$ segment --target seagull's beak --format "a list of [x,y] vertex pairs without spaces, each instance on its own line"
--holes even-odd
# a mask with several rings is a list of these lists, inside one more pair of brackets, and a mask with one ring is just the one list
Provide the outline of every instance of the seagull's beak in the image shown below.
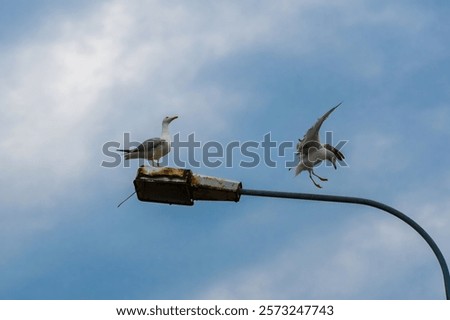
[[170,118],[169,122],[171,122],[176,119],[178,118],[178,116],[174,116]]

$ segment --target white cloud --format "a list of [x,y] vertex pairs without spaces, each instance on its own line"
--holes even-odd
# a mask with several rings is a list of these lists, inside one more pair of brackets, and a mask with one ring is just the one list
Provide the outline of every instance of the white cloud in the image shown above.
[[[5,201],[28,203],[40,203],[49,201],[53,193],[69,185],[70,181],[77,181],[83,170],[88,164],[92,151],[88,149],[90,136],[96,133],[95,125],[105,110],[99,103],[100,98],[113,83],[115,72],[121,72],[114,67],[117,63],[117,57],[121,52],[121,37],[123,25],[112,11],[104,9],[97,22],[92,16],[88,22],[94,32],[84,33],[79,31],[79,24],[73,25],[64,20],[58,21],[58,25],[48,37],[40,38],[31,43],[20,43],[13,50],[13,54],[8,56],[11,72],[1,89],[1,105],[11,121],[2,126],[2,135],[8,137],[0,142],[3,150],[11,150],[0,160],[3,168],[9,168],[8,173],[9,193],[2,195]],[[11,193],[20,193],[20,197],[12,197]],[[112,31],[107,28],[112,25],[116,26]]]
[[[225,130],[227,118],[231,116],[232,103],[240,102],[240,98],[223,92],[218,88],[203,88],[201,93],[188,86],[198,69],[209,60],[224,54],[237,46],[239,41],[223,41],[240,34],[238,26],[231,24],[233,30],[222,29],[220,24],[211,29],[207,28],[200,14],[185,6],[172,7],[162,3],[143,3],[131,5],[116,1],[96,8],[87,15],[79,17],[60,17],[48,25],[42,27],[40,37],[31,42],[19,43],[1,56],[9,71],[0,88],[2,111],[6,120],[1,130],[4,137],[0,146],[5,150],[11,150],[0,160],[3,168],[9,168],[7,174],[3,176],[3,183],[9,185],[8,191],[1,195],[5,202],[21,202],[28,205],[50,201],[54,193],[59,193],[70,183],[76,183],[91,164],[94,151],[90,142],[102,130],[109,130],[118,123],[109,123],[108,114],[119,113],[133,122],[136,128],[148,127],[148,119],[152,119],[151,127],[159,124],[167,109],[187,113],[185,119],[193,123],[197,122],[199,113],[210,130]],[[133,86],[148,87],[150,93],[144,107],[108,105],[108,97],[117,87],[132,88]],[[226,12],[215,12],[221,21],[234,13]],[[226,115],[218,111],[217,107],[230,108]],[[247,34],[240,40],[244,44],[251,35]],[[20,176],[33,177],[32,179],[16,179]],[[146,117],[139,116],[145,111]],[[20,193],[20,198],[12,195]]]
[[[184,122],[194,128],[201,114],[203,126],[211,130],[229,130],[233,111],[242,106],[242,98],[233,93],[223,92],[221,88],[210,86],[197,87],[192,83],[201,67],[223,56],[273,38],[280,12],[276,11],[268,15],[264,7],[251,16],[238,5],[212,4],[200,8],[182,3],[144,2],[123,3],[115,1],[103,4],[80,16],[59,16],[42,26],[37,38],[24,42],[18,42],[1,55],[2,64],[8,72],[0,87],[3,118],[1,147],[5,150],[13,150],[0,159],[3,168],[9,168],[1,184],[9,184],[8,191],[1,195],[5,202],[28,204],[52,203],[55,194],[60,194],[69,183],[75,183],[89,174],[94,152],[90,143],[100,131],[118,132],[118,122],[126,131],[129,127],[146,129],[151,118],[151,126],[157,125],[168,110],[186,115]],[[116,104],[108,98],[118,89],[140,94],[140,105],[126,106]],[[34,179],[15,179],[20,174]]]
[[[232,53],[263,47],[285,53],[287,43],[302,51],[321,49],[324,44],[313,35],[323,34],[330,25],[320,26],[313,23],[309,15],[326,6],[327,2],[302,1],[285,1],[281,4],[263,3],[249,12],[247,6],[230,3],[209,3],[200,7],[179,2],[136,2],[124,4],[118,0],[97,6],[81,16],[59,16],[42,26],[37,38],[26,42],[18,42],[2,54],[2,61],[8,72],[0,87],[3,117],[2,135],[9,138],[1,140],[1,148],[12,151],[0,160],[3,167],[11,168],[3,182],[12,182],[19,166],[22,175],[33,176],[32,180],[15,181],[3,200],[17,200],[11,195],[21,189],[23,194],[32,194],[31,190],[60,191],[68,181],[76,181],[89,166],[92,159],[92,145],[87,144],[100,130],[116,131],[118,122],[127,128],[146,128],[150,118],[152,127],[158,123],[167,110],[185,114],[184,124],[193,128],[201,113],[204,126],[212,132],[231,130],[233,113],[244,106],[245,97],[212,85],[197,86],[193,83],[202,67]],[[116,104],[108,98],[118,89],[140,94],[140,105],[125,106]],[[27,203],[51,200],[43,194],[26,198]],[[345,13],[344,3],[338,3],[345,20],[349,19],[350,13]],[[371,14],[368,8],[358,7],[364,17]],[[380,20],[393,19],[391,14]]]
[[[45,230],[55,224],[58,219],[53,208],[68,200],[75,202],[84,200],[83,186],[98,170],[102,138],[115,139],[122,132],[132,129],[135,136],[144,139],[160,133],[160,119],[168,113],[177,113],[181,115],[178,126],[190,132],[201,120],[203,133],[211,132],[215,135],[232,129],[231,120],[235,112],[243,112],[245,97],[210,84],[195,84],[195,78],[202,67],[225,55],[247,48],[262,41],[270,41],[270,32],[277,24],[277,20],[263,10],[255,16],[248,15],[240,6],[210,3],[207,7],[188,6],[184,3],[144,2],[123,3],[119,0],[95,6],[77,16],[53,16],[45,25],[37,26],[36,37],[12,43],[0,53],[1,69],[6,71],[0,82],[0,102],[2,117],[0,148],[7,151],[0,159],[1,168],[6,168],[1,177],[2,192],[0,199],[5,208],[2,212],[2,232],[27,234],[35,230]],[[124,94],[119,103],[114,100],[118,92]],[[11,206],[15,208],[13,214],[6,213]],[[21,223],[27,220],[27,229]]]

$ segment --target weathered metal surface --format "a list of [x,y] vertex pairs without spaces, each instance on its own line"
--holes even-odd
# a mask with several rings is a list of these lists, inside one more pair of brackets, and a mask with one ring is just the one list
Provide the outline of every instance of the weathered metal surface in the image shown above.
[[153,170],[144,167],[138,168],[138,173],[134,181],[135,188],[138,199],[142,201],[173,204],[188,205],[193,205],[193,202],[189,186],[192,173],[188,170],[185,170],[173,168],[164,168]]
[[239,182],[213,177],[193,174],[191,170],[167,167],[161,168],[154,168],[140,167],[134,182],[138,199],[142,201],[174,204],[187,205],[193,205],[194,200],[233,201],[238,202],[240,198],[240,191],[243,185]]
[[240,198],[240,194],[239,191],[242,187],[242,183],[223,179],[215,177],[206,176],[194,174],[191,182],[193,193],[193,198],[196,200],[204,200],[227,201],[233,201],[238,202]]

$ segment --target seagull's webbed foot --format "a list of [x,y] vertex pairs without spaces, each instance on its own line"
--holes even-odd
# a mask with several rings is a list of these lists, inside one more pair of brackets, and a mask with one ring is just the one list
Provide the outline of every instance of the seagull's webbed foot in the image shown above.
[[310,171],[309,176],[311,180],[317,188],[323,188],[315,181],[314,180],[312,177],[311,173]]
[[313,172],[311,173],[322,181],[328,181],[328,179],[326,178],[321,177],[316,174]]

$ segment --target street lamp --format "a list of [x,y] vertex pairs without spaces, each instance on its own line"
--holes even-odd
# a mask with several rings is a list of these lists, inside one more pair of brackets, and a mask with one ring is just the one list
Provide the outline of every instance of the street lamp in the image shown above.
[[450,300],[450,279],[449,270],[445,259],[437,245],[427,232],[418,224],[413,220],[401,212],[383,203],[368,199],[362,198],[330,195],[284,192],[246,189],[242,189],[242,183],[219,178],[206,176],[195,174],[190,170],[166,167],[155,169],[150,169],[146,167],[140,167],[138,171],[134,184],[138,199],[143,201],[184,205],[193,205],[195,200],[232,201],[239,202],[241,195],[317,201],[335,202],[355,204],[370,206],[384,211],[398,218],[406,223],[419,233],[431,248],[435,255],[440,265],[442,271],[446,296],[446,300]]

